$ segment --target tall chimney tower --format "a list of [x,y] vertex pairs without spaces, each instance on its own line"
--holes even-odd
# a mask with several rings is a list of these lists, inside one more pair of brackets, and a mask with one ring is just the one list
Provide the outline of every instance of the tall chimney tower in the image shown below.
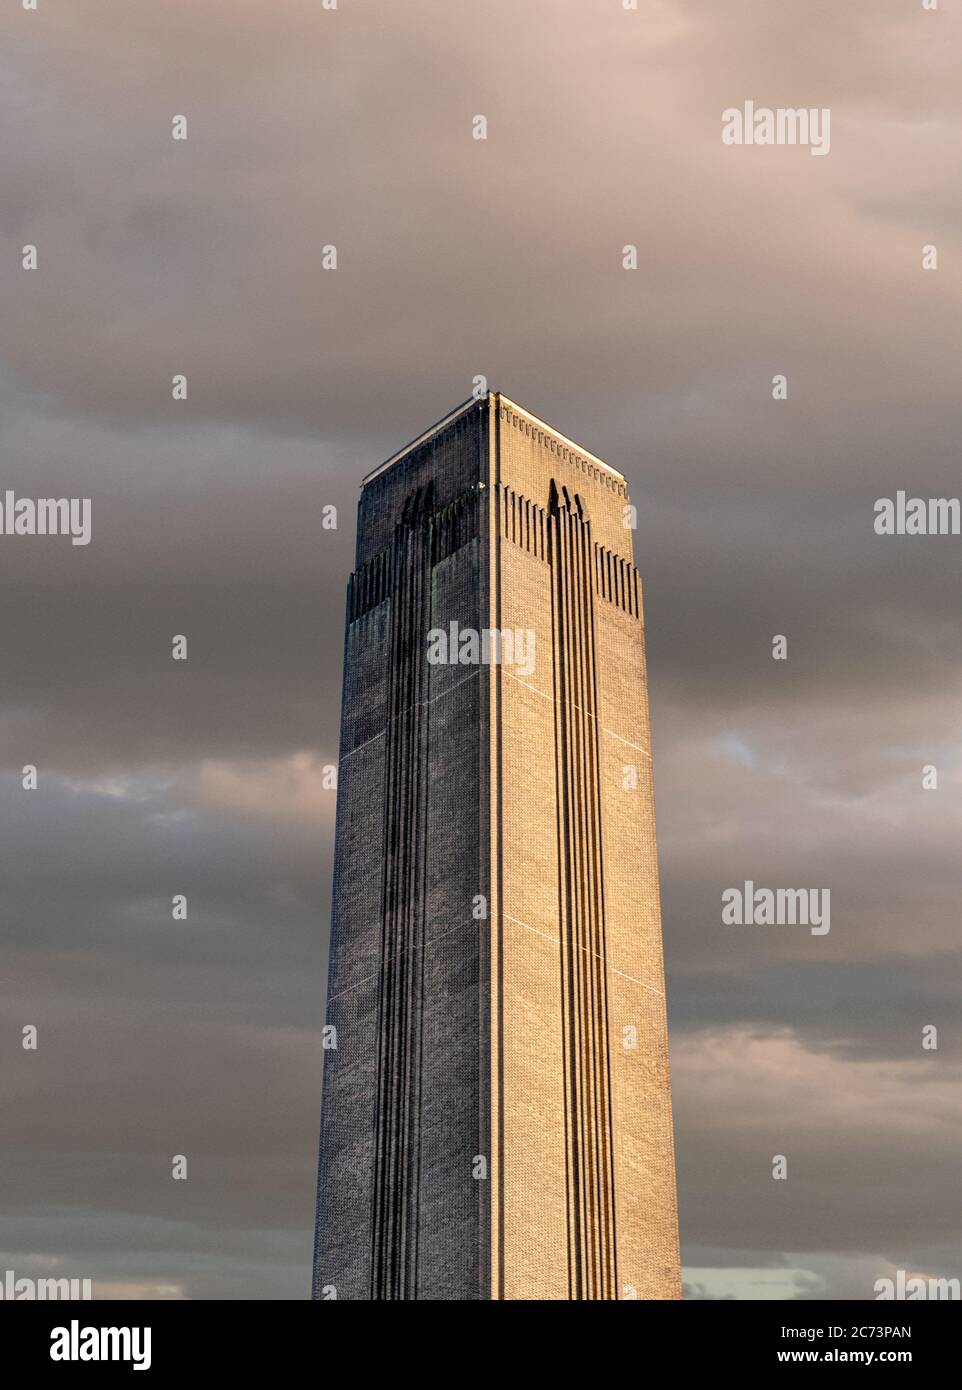
[[641,582],[632,557],[633,512],[622,475],[499,393],[465,403],[367,477],[359,501],[356,567],[348,586],[332,925],[314,1273],[314,1298],[470,1300],[679,1299],[680,1271]]

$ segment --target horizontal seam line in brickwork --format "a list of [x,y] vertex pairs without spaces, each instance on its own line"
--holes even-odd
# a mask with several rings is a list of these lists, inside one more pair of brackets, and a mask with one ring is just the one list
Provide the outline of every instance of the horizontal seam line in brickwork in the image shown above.
[[[450,694],[478,674],[478,670],[474,670],[454,685],[427,700],[415,702],[394,716],[391,722],[395,722],[405,714],[419,705],[430,705]],[[381,731],[339,759],[339,763],[342,763],[370,744],[386,735],[387,729]]]
[[[640,752],[650,760],[651,754],[645,748],[624,738],[605,726],[599,724],[600,730],[615,739]],[[555,699],[509,671],[505,668],[503,673],[553,704],[557,703]],[[567,701],[569,706],[580,710],[590,718],[597,721],[597,716],[586,710],[582,710],[574,701]]]
[[[505,919],[514,922],[555,945],[561,946],[560,940],[551,937],[517,918],[505,913]],[[612,972],[637,984],[662,998],[663,992],[636,978],[609,965],[608,969]],[[600,954],[589,951],[587,947],[580,947],[587,954],[593,955],[596,959],[603,960]]]
[[[420,946],[416,943],[411,947],[400,952],[397,959],[409,950],[413,951],[435,945],[452,932],[467,924],[458,922],[451,928],[430,940],[425,940]],[[327,1002],[327,1008],[334,1002],[366,984],[373,982],[381,974],[380,969],[376,973],[346,988],[330,998]]]

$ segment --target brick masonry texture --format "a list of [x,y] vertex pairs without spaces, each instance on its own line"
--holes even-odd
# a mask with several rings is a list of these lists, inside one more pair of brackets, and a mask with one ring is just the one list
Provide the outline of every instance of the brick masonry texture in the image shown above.
[[[358,1299],[558,1299],[679,1298],[680,1286],[662,952],[640,582],[632,560],[625,480],[501,395],[468,405],[368,479],[360,497],[356,568],[348,590],[328,1014],[338,1044],[325,1053],[313,1296]],[[455,622],[463,629],[512,628],[535,633],[535,669],[428,664],[427,631]]]

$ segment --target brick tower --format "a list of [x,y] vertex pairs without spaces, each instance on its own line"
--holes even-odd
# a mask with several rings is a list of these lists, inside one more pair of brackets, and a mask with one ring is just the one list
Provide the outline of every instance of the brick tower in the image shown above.
[[461,406],[365,478],[359,504],[356,567],[348,586],[332,927],[313,1296],[355,1299],[656,1299],[681,1297],[641,582],[633,565],[631,511],[623,476],[499,393]]

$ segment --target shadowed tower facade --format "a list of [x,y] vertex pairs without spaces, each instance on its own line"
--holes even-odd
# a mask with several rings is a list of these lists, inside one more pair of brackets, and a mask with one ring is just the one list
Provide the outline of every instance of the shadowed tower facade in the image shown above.
[[356,564],[348,586],[332,922],[314,1269],[315,1298],[576,1300],[680,1298],[677,1219],[641,584],[633,564],[631,510],[623,476],[499,393],[465,403],[367,477],[360,496]]

